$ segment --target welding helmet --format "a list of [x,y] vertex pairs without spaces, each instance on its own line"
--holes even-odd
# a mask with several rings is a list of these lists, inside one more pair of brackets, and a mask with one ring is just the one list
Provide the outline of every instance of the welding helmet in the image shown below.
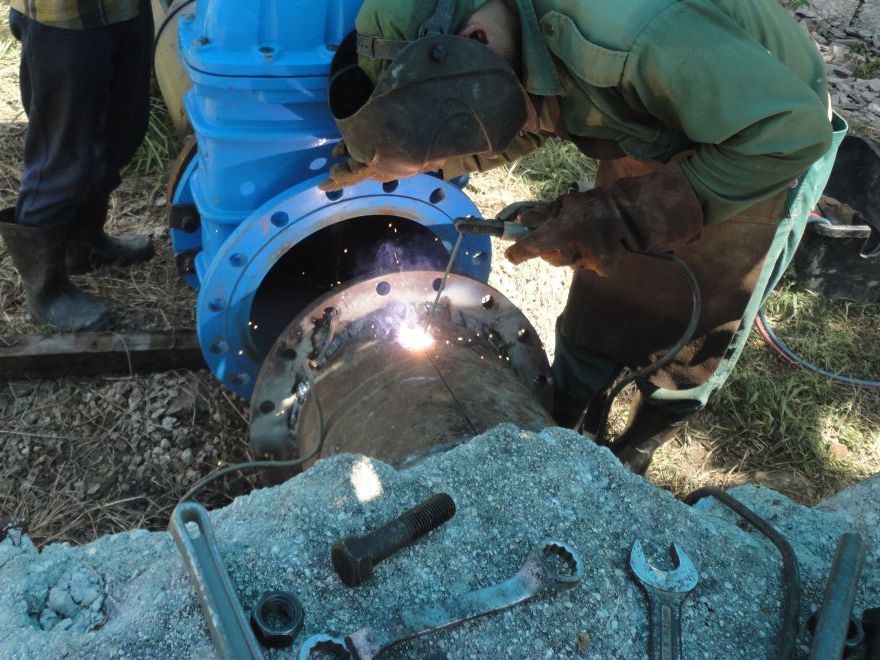
[[[450,34],[455,12],[455,0],[438,0],[435,11],[422,23],[414,40],[393,40],[353,33],[340,45],[331,68],[330,97],[331,111],[350,154],[355,160],[372,165],[385,172],[402,176],[440,165],[449,158],[478,154],[495,155],[505,150],[527,120],[525,93],[514,71],[504,59],[479,42]],[[390,65],[369,68],[383,72],[375,83],[358,63],[358,57]]]

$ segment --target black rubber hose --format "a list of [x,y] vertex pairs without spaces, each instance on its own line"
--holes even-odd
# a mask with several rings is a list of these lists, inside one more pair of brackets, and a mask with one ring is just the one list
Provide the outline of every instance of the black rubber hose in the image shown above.
[[[651,375],[672,361],[678,353],[692,338],[696,330],[700,318],[702,307],[702,293],[695,275],[689,266],[677,256],[671,253],[642,253],[640,255],[672,262],[682,271],[686,278],[691,291],[692,300],[691,315],[688,325],[677,342],[662,356],[648,365],[630,373],[613,386],[608,394],[604,395],[602,408],[597,427],[595,442],[600,445],[607,445],[606,439],[608,422],[608,418],[612,404],[621,391],[634,381]],[[580,431],[587,416],[586,408],[574,429]]]
[[794,657],[794,650],[799,632],[799,626],[801,591],[797,558],[789,542],[766,521],[739,501],[718,487],[704,487],[693,492],[684,498],[684,503],[690,505],[705,497],[713,497],[736,513],[770,540],[778,549],[782,557],[782,583],[784,596],[783,607],[783,620],[777,642],[777,652],[772,657],[788,660]]

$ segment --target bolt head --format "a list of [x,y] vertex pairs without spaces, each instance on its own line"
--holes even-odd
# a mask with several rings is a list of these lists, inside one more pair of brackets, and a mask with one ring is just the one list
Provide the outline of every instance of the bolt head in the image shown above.
[[335,571],[342,581],[348,586],[357,586],[369,580],[373,574],[373,563],[372,556],[364,550],[363,545],[357,538],[349,537],[333,544],[331,548],[331,560]]
[[436,44],[431,50],[430,54],[431,58],[434,62],[441,63],[445,61],[447,57],[447,52],[445,46],[441,44]]

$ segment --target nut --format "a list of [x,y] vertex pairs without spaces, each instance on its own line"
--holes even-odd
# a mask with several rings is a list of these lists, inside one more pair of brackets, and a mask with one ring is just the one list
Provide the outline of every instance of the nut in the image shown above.
[[280,648],[290,646],[303,627],[304,613],[302,606],[293,593],[285,591],[266,592],[253,609],[251,620],[252,627],[257,637],[262,644],[271,648]]

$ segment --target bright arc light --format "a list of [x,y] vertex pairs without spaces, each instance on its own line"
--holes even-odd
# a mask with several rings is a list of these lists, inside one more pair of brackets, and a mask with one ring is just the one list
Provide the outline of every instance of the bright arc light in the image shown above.
[[408,350],[414,351],[423,350],[431,346],[435,340],[427,333],[423,327],[417,327],[410,325],[403,325],[399,328],[397,339],[399,344]]

